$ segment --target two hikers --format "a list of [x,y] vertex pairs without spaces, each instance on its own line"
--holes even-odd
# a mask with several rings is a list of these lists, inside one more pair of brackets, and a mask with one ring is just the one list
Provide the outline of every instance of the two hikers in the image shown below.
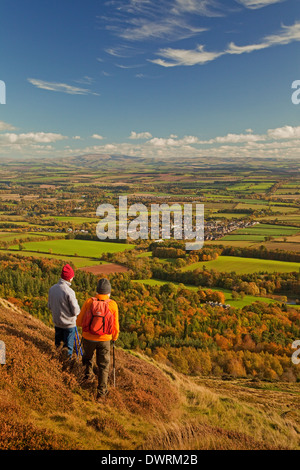
[[104,278],[99,280],[97,286],[97,295],[87,300],[80,310],[75,293],[71,287],[71,283],[74,277],[74,271],[70,265],[65,265],[62,271],[60,281],[49,289],[48,307],[51,311],[53,320],[55,327],[55,345],[59,346],[62,341],[67,350],[69,359],[72,356],[77,325],[83,328],[82,338],[83,354],[82,361],[85,368],[85,379],[93,379],[93,374],[92,359],[96,351],[96,363],[98,370],[98,389],[97,398],[101,398],[106,396],[108,392],[107,386],[110,362],[110,345],[111,341],[115,342],[118,338],[119,334],[119,322],[118,307],[116,302],[110,298],[111,292],[111,285],[108,279]]

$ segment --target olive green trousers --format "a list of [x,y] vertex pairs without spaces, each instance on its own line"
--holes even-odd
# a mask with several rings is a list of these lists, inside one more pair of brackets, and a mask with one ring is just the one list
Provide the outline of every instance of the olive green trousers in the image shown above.
[[110,341],[92,341],[82,338],[83,352],[82,362],[85,367],[85,375],[88,379],[93,373],[93,367],[92,365],[93,357],[96,350],[96,364],[98,368],[98,389],[100,393],[105,393],[107,390],[107,386],[109,373],[110,359]]

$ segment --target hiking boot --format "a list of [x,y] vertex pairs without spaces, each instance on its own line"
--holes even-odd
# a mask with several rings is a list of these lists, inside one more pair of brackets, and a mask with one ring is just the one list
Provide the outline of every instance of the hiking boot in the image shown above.
[[106,398],[109,393],[109,391],[108,390],[102,391],[98,390],[96,398],[97,402],[98,400],[100,401],[105,398]]
[[94,374],[90,373],[86,373],[84,376],[84,382],[87,384],[91,384],[95,381],[95,377],[96,378]]

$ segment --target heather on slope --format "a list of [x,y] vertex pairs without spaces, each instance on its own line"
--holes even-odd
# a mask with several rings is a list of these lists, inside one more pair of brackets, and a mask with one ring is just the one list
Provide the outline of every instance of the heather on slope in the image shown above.
[[166,366],[161,366],[139,354],[132,354],[116,348],[116,366],[117,388],[113,388],[110,382],[110,395],[100,404],[95,399],[95,384],[88,387],[84,384],[81,363],[75,358],[69,364],[63,359],[62,351],[56,351],[53,344],[54,330],[43,323],[4,300],[0,298],[0,337],[6,346],[6,363],[0,367],[0,450],[93,449],[97,450],[172,449],[295,449],[300,447],[300,430],[296,419],[287,415],[281,417],[277,410],[264,412],[261,408],[256,408],[255,403],[248,403],[224,396],[196,383],[191,379],[173,371]]

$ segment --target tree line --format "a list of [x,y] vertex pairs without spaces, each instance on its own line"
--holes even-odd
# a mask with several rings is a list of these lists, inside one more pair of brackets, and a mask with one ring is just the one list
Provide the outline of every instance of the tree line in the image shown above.
[[[258,302],[243,308],[224,308],[207,304],[203,289],[191,290],[182,285],[176,285],[170,282],[160,286],[148,286],[134,280],[134,271],[109,275],[113,287],[112,298],[116,300],[119,306],[121,331],[118,343],[122,348],[138,350],[157,360],[173,366],[177,370],[186,374],[243,377],[257,377],[266,379],[300,381],[300,369],[291,362],[291,343],[300,336],[300,310],[279,303],[270,305]],[[47,307],[47,300],[49,287],[57,282],[64,262],[48,259],[25,258],[15,255],[0,255],[1,268],[0,273],[0,295],[42,320],[48,325],[52,325],[51,314]],[[73,284],[80,306],[90,296],[96,293],[97,276],[77,269]]]

